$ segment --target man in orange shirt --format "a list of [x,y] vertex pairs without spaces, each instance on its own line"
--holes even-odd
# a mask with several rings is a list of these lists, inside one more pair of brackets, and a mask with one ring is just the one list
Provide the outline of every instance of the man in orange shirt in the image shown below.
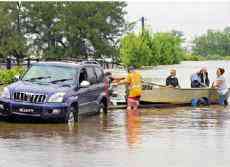
[[141,95],[142,90],[141,88],[142,78],[140,72],[136,70],[137,69],[133,66],[132,66],[128,68],[128,76],[124,79],[115,83],[116,85],[123,84],[127,84],[128,86],[128,102],[127,109],[130,110],[132,109],[135,110],[138,108]]

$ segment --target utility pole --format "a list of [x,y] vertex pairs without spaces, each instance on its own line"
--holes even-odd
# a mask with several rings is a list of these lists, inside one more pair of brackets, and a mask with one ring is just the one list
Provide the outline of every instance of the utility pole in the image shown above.
[[142,35],[144,32],[144,20],[145,22],[144,18],[145,19],[142,15],[141,19],[141,23],[142,31]]
[[17,16],[17,29],[18,33],[21,33],[21,16],[20,18],[21,12],[21,7],[22,9],[21,1],[18,1],[17,4],[17,13],[18,11]]

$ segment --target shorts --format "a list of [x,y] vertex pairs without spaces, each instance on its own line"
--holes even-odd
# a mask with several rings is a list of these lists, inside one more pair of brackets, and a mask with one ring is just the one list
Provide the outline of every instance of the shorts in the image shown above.
[[128,106],[133,107],[135,108],[139,106],[140,96],[136,96],[138,97],[128,97]]

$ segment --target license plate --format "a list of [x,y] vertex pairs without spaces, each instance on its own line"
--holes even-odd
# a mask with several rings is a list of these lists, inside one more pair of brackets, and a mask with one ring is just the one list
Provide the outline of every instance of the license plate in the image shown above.
[[121,101],[125,101],[125,97],[123,96],[119,96],[115,98],[114,99],[114,100]]
[[111,97],[111,101],[124,103],[125,101],[126,103],[126,100],[124,96],[119,96],[115,97]]
[[34,109],[23,108],[19,108],[18,110],[19,112],[28,113],[33,113],[34,111]]

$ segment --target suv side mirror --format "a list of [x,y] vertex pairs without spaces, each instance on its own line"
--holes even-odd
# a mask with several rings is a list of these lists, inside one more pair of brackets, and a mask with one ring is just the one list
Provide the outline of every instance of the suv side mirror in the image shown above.
[[86,88],[90,86],[90,82],[85,80],[80,83],[80,88]]
[[105,76],[108,77],[106,76],[111,76],[112,74],[112,73],[108,71],[104,73]]

